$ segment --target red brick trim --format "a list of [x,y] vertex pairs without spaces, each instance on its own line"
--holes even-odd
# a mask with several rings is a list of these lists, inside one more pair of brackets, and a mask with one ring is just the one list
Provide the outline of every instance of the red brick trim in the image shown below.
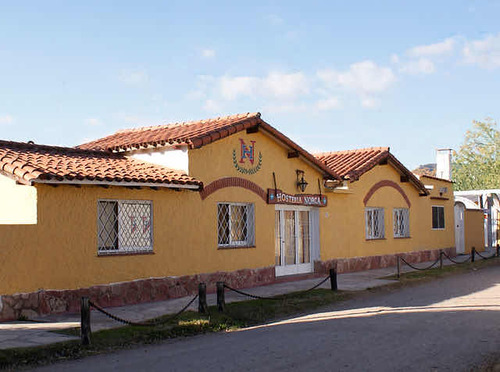
[[395,189],[402,195],[406,202],[409,208],[410,206],[411,208],[411,203],[408,197],[402,188],[396,183],[392,181],[388,180],[382,180],[377,183],[373,186],[371,188],[368,192],[363,200],[364,205],[366,206],[368,202],[375,192],[379,189],[383,187],[391,187]]
[[240,187],[248,190],[253,192],[263,199],[267,203],[267,196],[266,191],[259,186],[253,182],[243,178],[237,177],[227,177],[225,178],[221,178],[212,182],[206,186],[204,188],[200,193],[200,196],[202,200],[206,199],[209,195],[221,189],[229,187]]

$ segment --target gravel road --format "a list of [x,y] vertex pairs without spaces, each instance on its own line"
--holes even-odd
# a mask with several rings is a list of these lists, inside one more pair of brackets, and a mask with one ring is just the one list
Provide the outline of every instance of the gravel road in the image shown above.
[[486,355],[500,350],[500,267],[496,266],[401,289],[371,293],[305,316],[262,326],[229,333],[212,334],[174,340],[155,345],[67,362],[36,369],[37,371],[269,371],[465,371],[483,361]]

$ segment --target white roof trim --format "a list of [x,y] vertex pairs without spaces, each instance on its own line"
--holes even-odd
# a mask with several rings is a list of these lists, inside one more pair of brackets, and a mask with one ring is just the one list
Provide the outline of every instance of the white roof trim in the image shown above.
[[500,194],[500,189],[487,189],[483,190],[472,190],[458,191],[454,191],[454,194],[460,196],[473,195],[480,196],[478,195],[491,194]]
[[57,185],[60,184],[97,185],[117,186],[128,187],[157,187],[178,189],[182,189],[199,190],[201,187],[197,185],[173,184],[161,183],[152,183],[130,182],[123,181],[123,182],[112,181],[110,182],[103,181],[73,180],[64,180],[60,181],[56,180],[32,180],[30,184],[36,183]]
[[457,203],[461,203],[469,210],[482,210],[479,206],[472,201],[466,198],[459,196],[455,196],[455,204]]

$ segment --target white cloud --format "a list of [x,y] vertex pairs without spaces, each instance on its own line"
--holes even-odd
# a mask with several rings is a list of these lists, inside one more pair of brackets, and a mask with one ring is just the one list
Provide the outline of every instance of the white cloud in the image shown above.
[[196,82],[196,89],[190,91],[186,94],[186,98],[190,100],[200,100],[205,99],[210,88],[212,86],[216,83],[216,77],[209,75],[198,75]]
[[224,76],[219,79],[219,87],[220,93],[224,99],[229,100],[234,100],[241,96],[245,96],[252,97],[256,94],[258,85],[259,83],[259,79],[255,77],[248,77],[244,76],[236,77],[230,77]]
[[0,116],[0,125],[8,125],[13,123],[14,121],[14,120],[13,116],[6,114],[7,115]]
[[363,107],[372,109],[373,108],[377,108],[379,105],[380,107],[380,102],[374,98],[372,97],[363,97],[361,100],[361,104]]
[[374,108],[380,106],[380,101],[373,95],[382,93],[388,90],[397,80],[395,75],[391,68],[379,66],[372,61],[369,60],[351,64],[348,70],[339,72],[335,70],[324,70],[316,72],[318,77],[327,87],[333,91],[342,89],[355,92],[359,99],[362,107],[369,108]]
[[285,74],[281,73],[271,73],[262,81],[265,93],[278,98],[295,98],[300,95],[309,93],[308,83],[304,74],[300,72],[296,73]]
[[400,61],[400,59],[398,55],[396,54],[392,54],[390,58],[391,63],[396,64],[398,64]]
[[141,70],[127,70],[125,69],[120,72],[119,79],[122,82],[126,84],[133,85],[139,85],[144,83],[148,81],[149,79],[148,75],[145,71]]
[[203,107],[206,111],[213,112],[221,112],[222,110],[222,108],[219,102],[216,101],[211,99],[207,99],[209,100],[206,100],[203,106]]
[[269,97],[277,99],[294,99],[301,95],[308,93],[308,82],[306,77],[302,72],[288,74],[276,72],[273,72],[264,77],[244,76],[230,77],[226,76],[220,77],[218,82],[219,90],[217,93],[227,100],[234,100],[240,97],[247,97],[255,99],[261,97]]
[[491,69],[500,67],[500,33],[493,35],[487,35],[484,39],[471,41],[466,43],[463,49],[464,61],[470,64],[476,64],[483,68]]
[[310,112],[309,106],[304,103],[269,103],[271,104],[266,104],[263,108],[265,112],[274,113],[291,113]]
[[453,51],[456,44],[455,38],[448,38],[441,42],[427,45],[422,45],[414,47],[410,49],[406,52],[409,56],[413,57],[436,56],[447,54],[449,54]]
[[349,70],[342,72],[338,72],[334,70],[322,70],[317,73],[318,77],[326,84],[332,86],[340,86],[357,92],[361,94],[380,92],[387,90],[397,79],[391,69],[387,67],[380,67],[372,61],[368,60],[356,63],[350,65]]
[[211,59],[215,57],[216,55],[216,51],[212,49],[203,49],[201,52],[201,56],[204,58]]
[[314,105],[317,110],[322,111],[327,111],[335,109],[338,109],[342,106],[338,97],[330,97],[325,99],[319,100]]
[[430,74],[435,72],[435,65],[430,59],[426,58],[418,58],[420,59],[410,61],[403,64],[400,69],[400,72],[406,73],[411,75],[424,74]]
[[89,118],[85,120],[85,124],[91,126],[98,126],[102,124],[100,120],[97,118]]

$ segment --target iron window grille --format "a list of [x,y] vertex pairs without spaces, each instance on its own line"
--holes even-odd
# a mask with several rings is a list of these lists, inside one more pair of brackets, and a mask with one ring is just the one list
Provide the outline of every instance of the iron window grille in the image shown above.
[[444,206],[432,206],[432,228],[435,229],[445,229],[445,225]]
[[365,217],[366,239],[383,239],[385,236],[384,213],[384,208],[365,208]]
[[152,208],[152,201],[107,200],[98,200],[98,254],[128,253],[147,252],[153,250]]
[[409,208],[395,208],[393,211],[394,236],[394,237],[399,238],[410,237],[409,214]]
[[225,247],[253,246],[254,244],[255,233],[254,214],[254,205],[245,203],[217,203],[217,210],[218,232],[218,247]]

